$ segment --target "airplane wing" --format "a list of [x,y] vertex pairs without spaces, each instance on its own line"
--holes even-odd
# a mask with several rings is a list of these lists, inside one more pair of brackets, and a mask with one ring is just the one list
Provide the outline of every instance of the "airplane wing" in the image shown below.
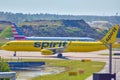
[[61,47],[59,47],[47,48],[42,49],[41,51],[43,55],[50,55],[58,53],[60,53],[64,52],[64,50],[71,44],[71,40],[68,45]]
[[53,48],[47,48],[45,49],[53,51],[53,53],[64,52],[64,50],[67,48],[63,47],[57,47]]

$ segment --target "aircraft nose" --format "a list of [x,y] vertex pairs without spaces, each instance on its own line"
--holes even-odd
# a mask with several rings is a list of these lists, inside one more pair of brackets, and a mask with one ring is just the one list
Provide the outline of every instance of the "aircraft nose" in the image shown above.
[[0,47],[2,48],[0,49],[5,50],[5,46],[4,45]]

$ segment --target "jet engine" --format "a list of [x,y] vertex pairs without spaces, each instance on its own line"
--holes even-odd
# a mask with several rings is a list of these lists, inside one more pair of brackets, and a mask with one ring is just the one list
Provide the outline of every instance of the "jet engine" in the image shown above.
[[42,49],[41,52],[42,55],[53,55],[53,51],[45,49]]

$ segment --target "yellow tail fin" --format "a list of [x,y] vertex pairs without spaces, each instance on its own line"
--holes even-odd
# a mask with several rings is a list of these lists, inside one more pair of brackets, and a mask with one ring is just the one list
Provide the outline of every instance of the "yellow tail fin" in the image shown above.
[[105,44],[107,44],[114,43],[116,39],[117,33],[118,33],[119,25],[114,25],[103,38],[101,41]]

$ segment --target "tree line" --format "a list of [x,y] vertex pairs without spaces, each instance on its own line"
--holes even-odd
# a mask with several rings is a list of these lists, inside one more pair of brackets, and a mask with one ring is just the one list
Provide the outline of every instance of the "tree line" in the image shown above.
[[44,14],[43,13],[35,14],[28,14],[18,13],[4,12],[0,12],[0,21],[9,21],[17,23],[26,21],[41,20],[81,20],[82,19],[86,21],[86,22],[97,21],[107,21],[113,24],[120,24],[120,16],[95,16],[91,15],[93,16],[89,15],[65,15],[51,14],[46,14],[48,13]]

